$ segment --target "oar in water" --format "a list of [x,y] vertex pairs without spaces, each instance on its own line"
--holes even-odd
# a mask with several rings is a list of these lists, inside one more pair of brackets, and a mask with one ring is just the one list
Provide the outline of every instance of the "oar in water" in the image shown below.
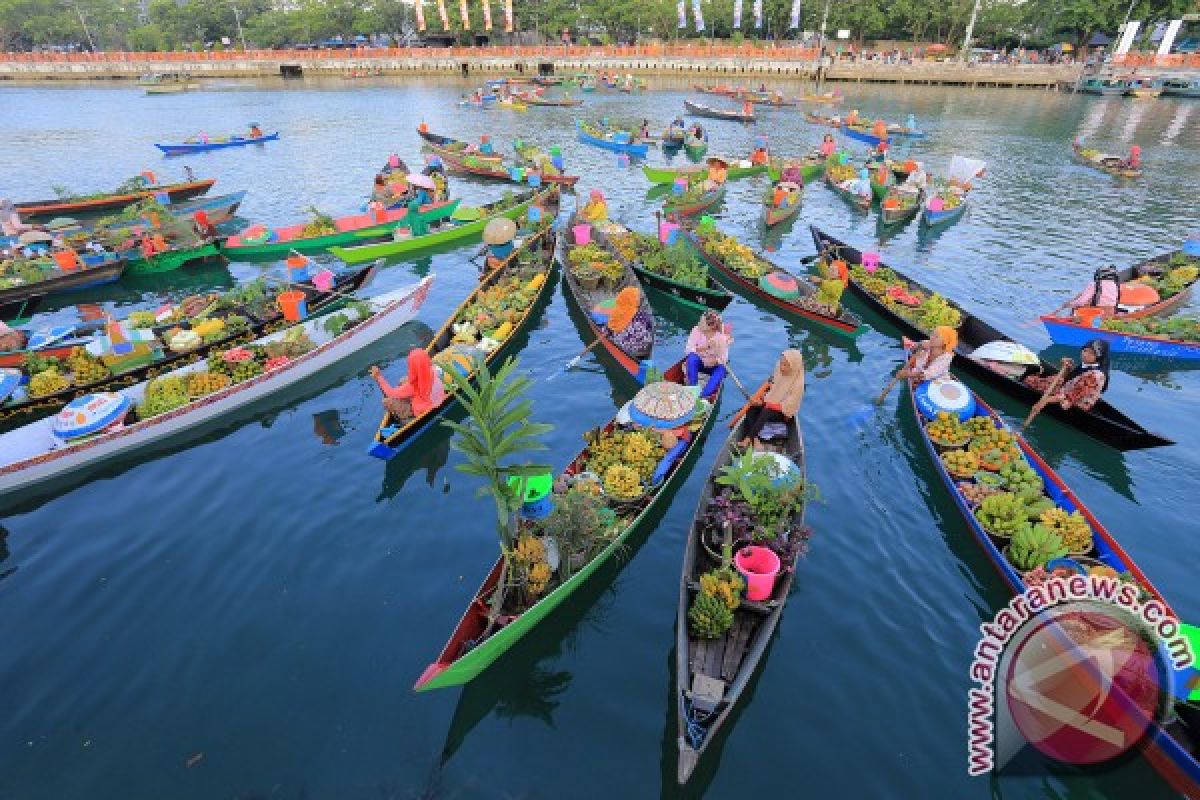
[[1035,418],[1044,408],[1049,403],[1052,396],[1057,390],[1065,379],[1066,375],[1071,368],[1068,364],[1064,364],[1060,370],[1055,376],[1041,397],[1033,407],[1030,413],[1022,424],[1022,431],[1026,430]]
[[848,422],[852,430],[856,432],[861,430],[887,397],[900,379],[900,373],[907,369],[911,369],[915,360],[915,352],[897,369],[895,374],[877,398],[871,404],[859,406],[848,418]]
[[753,395],[748,396],[747,402],[734,416],[728,424],[728,429],[733,430],[753,405],[762,399],[769,387],[769,381],[764,381]]
[[598,345],[601,343],[601,337],[598,337],[582,351],[568,362],[564,367],[564,371],[568,371],[576,366],[582,359],[585,356]]
[[729,366],[728,362],[725,366],[727,372],[744,396],[749,400],[751,396],[743,384],[733,371],[730,364]]
[[897,370],[890,381],[875,401],[875,405],[881,405],[901,378],[904,371],[911,370],[915,362],[916,354],[915,351],[907,360],[902,368]]

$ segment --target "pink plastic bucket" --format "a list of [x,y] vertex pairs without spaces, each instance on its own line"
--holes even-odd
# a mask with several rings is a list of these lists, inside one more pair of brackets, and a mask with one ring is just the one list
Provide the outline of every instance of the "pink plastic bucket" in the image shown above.
[[746,600],[763,602],[771,597],[776,578],[781,568],[780,558],[770,548],[755,546],[748,546],[738,551],[734,557],[734,563],[738,571],[745,577],[747,583]]
[[673,244],[678,237],[678,231],[680,227],[678,224],[670,222],[663,222],[659,229],[659,234],[660,242],[664,244]]
[[935,196],[928,201],[927,208],[932,212],[939,212],[944,210],[944,202],[941,197]]
[[861,262],[863,267],[866,272],[871,273],[875,272],[878,268],[880,264],[880,255],[875,252],[864,252],[862,255]]
[[326,269],[319,272],[312,276],[311,280],[313,284],[319,291],[326,292],[330,291],[333,287],[334,279],[334,275],[331,271]]
[[575,245],[585,245],[591,242],[591,232],[592,228],[590,224],[579,224],[572,227]]

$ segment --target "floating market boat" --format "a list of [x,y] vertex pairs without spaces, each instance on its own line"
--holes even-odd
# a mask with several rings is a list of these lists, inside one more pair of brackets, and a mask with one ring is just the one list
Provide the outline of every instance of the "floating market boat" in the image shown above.
[[925,196],[921,205],[921,222],[928,227],[933,227],[952,223],[960,219],[967,209],[968,203],[967,191],[959,188],[943,184],[935,187]]
[[583,99],[574,99],[567,96],[559,98],[547,98],[537,94],[531,93],[524,93],[520,95],[523,102],[530,106],[541,107],[573,107],[583,105]]
[[191,242],[170,244],[167,249],[148,254],[136,247],[130,250],[118,252],[118,256],[127,260],[127,266],[123,276],[135,276],[166,273],[194,263],[203,262],[222,258],[221,250],[215,242],[198,240]]
[[[817,252],[827,258],[840,259],[850,265],[850,288],[863,302],[898,328],[903,335],[918,339],[926,339],[931,332],[897,311],[902,307],[917,309],[924,298],[935,303],[944,322],[958,329],[959,339],[954,358],[954,365],[1031,408],[1043,395],[1020,380],[1029,369],[1049,375],[1055,374],[1058,368],[1041,360],[1028,348],[1017,343],[974,315],[886,265],[881,264],[873,274],[864,271],[861,251],[819,230],[814,226],[811,230]],[[1120,451],[1170,445],[1172,441],[1149,431],[1101,398],[1088,412],[1075,407],[1064,411],[1058,404],[1048,404],[1041,413],[1073,427],[1099,441]],[[881,292],[895,302],[885,304],[876,292]]]
[[[644,288],[631,267],[603,250],[599,244],[576,244],[579,219],[573,215],[564,238],[565,247],[564,280],[567,297],[586,325],[584,332],[589,346],[598,340],[601,353],[609,362],[641,382],[645,376],[645,366],[653,354],[654,338],[652,330],[645,348],[628,352],[615,342],[607,326],[598,322],[593,315],[594,310],[612,302],[621,290],[628,287],[637,288],[640,293],[639,309],[653,322],[655,318]],[[588,258],[572,254],[590,245],[596,251]],[[608,274],[595,272],[597,262],[609,266],[611,270]]]
[[[704,181],[708,176],[708,165],[691,165],[680,167],[656,167],[643,164],[642,169],[644,176],[654,185],[666,185],[673,184],[679,177],[685,177],[690,181]],[[726,174],[726,180],[732,180],[764,173],[768,171],[767,165],[756,165],[747,160],[721,159],[729,164]]]
[[816,288],[806,279],[792,274],[755,253],[733,237],[719,232],[714,229],[707,232],[691,229],[687,234],[689,239],[727,287],[741,294],[749,300],[787,319],[818,323],[840,333],[857,337],[867,330],[863,322],[838,300],[832,305],[822,302]]
[[[808,122],[842,130],[846,136],[869,144],[873,147],[877,146],[882,139],[872,133],[873,123],[863,122],[848,123],[840,117],[823,115],[812,112],[805,112],[805,118]],[[925,138],[928,134],[918,129],[894,123],[885,123],[888,138],[894,137],[917,138]]]
[[41,220],[59,216],[75,216],[119,210],[145,199],[166,195],[172,203],[179,202],[205,194],[215,184],[215,178],[174,184],[150,185],[131,190],[97,194],[91,196],[16,203],[15,206],[21,217],[27,220]]
[[706,136],[702,138],[687,134],[684,140],[684,150],[689,159],[697,161],[705,156],[708,148],[708,140]]
[[[499,267],[483,278],[479,285],[450,316],[425,348],[435,363],[444,371],[456,369],[472,377],[480,360],[494,369],[519,349],[550,297],[556,276],[557,264],[555,257],[558,235],[549,226],[528,239]],[[386,410],[367,454],[389,461],[436,423],[437,419],[457,406],[456,393],[447,381],[444,401],[421,416],[405,421],[398,421]],[[483,340],[490,342],[487,348],[480,347]]]
[[558,184],[564,186],[574,186],[578,181],[580,176],[566,175],[560,173],[534,169],[529,167],[509,167],[500,162],[481,161],[470,155],[462,155],[442,153],[441,156],[448,170],[459,173],[512,183],[526,183],[530,176],[536,175],[542,182]]
[[1042,319],[1054,343],[1080,347],[1098,338],[1108,342],[1111,354],[1140,356],[1165,361],[1200,361],[1200,324],[1194,319],[1185,318],[1166,320],[1151,318],[1128,320],[1104,320],[1098,328],[1070,319]]
[[1144,171],[1139,167],[1135,168],[1129,165],[1127,161],[1116,155],[1104,153],[1094,148],[1084,147],[1079,139],[1074,139],[1072,143],[1072,151],[1077,160],[1116,177],[1125,178],[1134,178],[1141,177]]
[[781,108],[794,107],[799,104],[799,100],[786,98],[781,93],[775,92],[744,91],[737,98],[757,106],[765,106],[771,108]]
[[[786,182],[778,182],[767,188],[763,198],[763,219],[765,226],[769,228],[792,219],[799,211],[801,207],[800,197],[801,187],[797,184],[790,184]],[[776,204],[776,188],[781,188],[790,194],[795,194],[794,202],[785,202],[781,205]]]
[[[56,377],[45,379],[50,386],[62,386],[56,391],[33,392],[33,382],[0,404],[0,424],[20,417],[44,416],[85,395],[131,386],[167,371],[204,360],[210,352],[250,341],[289,326],[263,282],[253,282],[222,296],[197,297],[199,311],[189,314],[184,311],[187,304],[153,311],[136,312],[127,320],[87,326],[62,326],[31,334],[24,350],[0,352],[0,367],[20,367],[31,353],[41,359],[59,359],[67,369],[56,370]],[[375,270],[371,267],[331,277],[330,291],[319,290],[310,280],[287,288],[303,293],[308,314],[317,314],[339,304],[369,281]],[[146,345],[145,352],[136,359],[122,359],[110,353],[114,341],[121,340]],[[30,381],[36,377],[25,372],[24,377]],[[119,331],[110,330],[113,324],[121,326]]]
[[669,195],[664,202],[663,209],[668,216],[678,216],[682,217],[693,216],[711,208],[716,205],[724,198],[726,190],[725,183],[713,189],[705,191],[699,191],[700,187],[693,185],[682,195]]
[[[1120,334],[1119,326],[1136,321],[1144,323],[1151,318],[1173,314],[1188,303],[1200,274],[1200,258],[1177,251],[1160,255],[1116,272],[1121,296],[1116,315],[1083,315],[1065,318],[1044,314],[1040,318],[1052,340],[1059,344],[1082,345],[1095,338],[1105,338],[1111,341],[1128,338]],[[1132,348],[1149,347],[1154,340],[1149,328],[1135,326],[1126,332],[1141,336],[1146,342],[1134,339],[1119,344]],[[1104,331],[1104,324],[1118,324],[1118,330]],[[1168,351],[1175,349],[1164,341],[1157,349]],[[1099,328],[1092,326],[1093,321],[1101,323]]]
[[842,102],[843,97],[839,91],[831,91],[820,94],[809,94],[801,95],[799,99],[801,102],[821,104],[836,104]]
[[[1091,532],[1091,559],[1098,567],[1107,568],[1119,583],[1132,582],[1143,602],[1152,598],[1158,601],[1166,614],[1178,618],[1161,594],[1091,511],[1080,500],[1063,480],[1017,431],[1013,430],[976,394],[967,389],[973,400],[975,409],[972,419],[985,419],[994,429],[1006,431],[1018,447],[1019,461],[1041,483],[1043,504],[1048,503],[1064,514],[1079,513]],[[1200,710],[1184,700],[1189,690],[1181,685],[1176,686],[1177,695],[1168,699],[1167,721],[1147,720],[1149,727],[1136,746],[1147,760],[1175,790],[1188,797],[1200,797],[1200,764],[1197,760],[1195,731],[1200,724]],[[920,409],[916,388],[909,385],[909,399],[926,451],[976,542],[1013,594],[1022,594],[1029,588],[1028,574],[1014,567],[1004,551],[1009,549],[1004,538],[991,536],[983,526],[966,491],[977,491],[973,482],[955,478],[948,470],[926,427],[927,419]],[[1067,556],[1079,569],[1064,568],[1069,572],[1088,571],[1088,567]]]
[[[192,399],[186,386],[188,375],[206,372],[205,364],[192,364],[114,393],[106,393],[78,399],[54,417],[40,420],[0,435],[0,503],[12,504],[20,493],[50,491],[56,483],[80,481],[88,470],[103,462],[192,434],[211,422],[308,379],[388,336],[414,317],[427,295],[434,276],[428,276],[416,285],[403,288],[372,299],[372,311],[364,314],[353,305],[347,311],[316,317],[253,342],[265,349],[285,349],[300,341],[299,332],[315,346],[294,356],[273,356],[269,370],[263,366],[250,348],[235,348],[222,357],[244,381],[192,379],[198,390],[204,382],[202,395]],[[179,378],[185,385],[172,387],[172,395],[147,397],[148,385],[169,378]],[[170,409],[144,419],[132,420],[129,416],[137,406]]]
[[882,201],[888,194],[890,189],[895,185],[896,179],[890,167],[886,164],[867,165],[872,194],[875,201]]
[[710,309],[723,310],[732,300],[732,295],[721,287],[703,262],[697,264],[698,269],[681,274],[688,267],[674,259],[657,237],[635,233],[621,224],[610,220],[593,225],[593,237],[621,262],[635,273],[644,286],[658,291],[683,304],[702,310]]
[[1083,79],[1076,87],[1075,91],[1082,93],[1109,96],[1116,96],[1124,94],[1126,89],[1124,82],[1116,79],[1094,76]]
[[660,138],[660,145],[665,149],[676,149],[684,146],[687,139],[687,134],[685,129],[673,126],[666,128]]
[[581,121],[577,121],[578,137],[582,142],[606,149],[643,157],[648,154],[649,144],[644,142],[634,142],[632,134],[628,131],[622,131],[612,130]]
[[155,146],[168,156],[176,156],[263,143],[279,140],[279,131],[255,137],[244,135],[235,135],[194,141],[190,140],[175,144],[168,144],[156,143]]
[[139,80],[139,84],[147,95],[172,94],[199,88],[199,84],[195,82],[188,73],[153,73],[144,75]]
[[[802,508],[783,523],[768,549],[779,561],[779,575],[762,601],[743,597],[732,612],[732,623],[723,634],[715,637],[697,635],[692,629],[688,613],[703,589],[702,578],[733,567],[725,561],[721,532],[711,529],[709,504],[723,493],[716,480],[740,455],[738,444],[744,436],[744,416],[726,441],[712,468],[694,515],[685,548],[677,608],[674,693],[678,738],[677,781],[685,785],[710,744],[721,734],[765,656],[767,647],[777,628],[794,581],[798,548],[808,537]],[[804,447],[797,419],[788,419],[785,436],[765,442],[760,458],[770,459],[801,482],[806,480]]]
[[922,207],[924,195],[922,190],[906,189],[900,186],[892,185],[887,188],[881,203],[881,218],[884,225],[896,225],[912,219]]
[[744,111],[728,109],[720,109],[685,99],[683,104],[687,112],[693,116],[748,123],[755,121],[756,117],[752,110],[748,113]]
[[[460,685],[472,680],[531,631],[586,582],[598,569],[624,550],[634,534],[648,527],[648,521],[658,506],[669,498],[687,476],[716,417],[714,410],[719,397],[710,402],[699,400],[686,429],[680,433],[678,443],[663,455],[644,494],[637,499],[625,502],[605,501],[612,506],[615,517],[600,549],[583,554],[584,562],[566,574],[572,555],[561,548],[558,569],[552,570],[544,594],[529,606],[514,605],[515,595],[502,588],[507,577],[505,559],[497,560],[435,661],[426,668],[413,687],[417,692]],[[591,443],[561,473],[563,481],[582,481],[577,476],[587,471]],[[682,363],[677,363],[667,371],[663,381],[675,384],[683,383]],[[522,537],[540,538],[536,521],[522,519],[520,523]],[[599,431],[590,441],[597,442],[617,431],[620,414]],[[492,618],[492,602],[501,600],[500,617]],[[506,592],[497,598],[497,589]]]
[[1131,78],[1126,79],[1126,89],[1125,94],[1138,99],[1151,99],[1156,98],[1162,94],[1164,90],[1162,79],[1142,78]]
[[454,155],[471,155],[480,160],[501,162],[504,156],[499,153],[486,154],[479,152],[478,146],[468,142],[432,133],[418,126],[417,133],[427,144],[431,145],[431,149],[440,154],[444,151],[449,151]]
[[699,84],[694,84],[693,89],[699,93],[735,98],[739,96],[743,90],[739,87],[721,86],[707,86]]
[[518,196],[502,198],[478,208],[457,209],[454,215],[431,228],[429,233],[422,236],[393,239],[347,247],[337,246],[329,248],[329,252],[349,264],[358,264],[377,259],[411,255],[433,248],[455,243],[471,242],[480,237],[489,222],[497,218],[519,219],[534,204],[546,204],[556,198],[557,188],[552,186],[538,190],[531,190]]
[[821,178],[830,159],[817,153],[813,153],[797,158],[788,158],[772,159],[768,168],[768,176],[772,182],[777,182],[782,179],[783,172],[788,168],[794,166],[800,169],[802,179],[807,184]]
[[1196,98],[1200,97],[1200,77],[1182,77],[1178,78],[1168,78],[1163,81],[1163,95],[1168,96]]
[[848,185],[852,181],[857,180],[858,170],[848,165],[832,164],[826,164],[825,173],[825,181],[829,188],[836,194],[856,209],[863,212],[869,211],[873,201],[873,191],[868,188],[861,192],[856,191]]
[[[335,246],[359,243],[364,236],[381,236],[389,233],[404,223],[408,215],[407,209],[395,209],[369,212],[335,219],[320,220],[272,229],[262,225],[252,225],[237,235],[226,238],[219,248],[230,259],[273,258],[286,255],[294,250],[298,252],[317,252]],[[420,207],[420,216],[428,226],[449,217],[456,211],[460,201],[456,199],[428,204]]]
[[212,197],[202,197],[177,203],[173,203],[167,207],[167,211],[177,217],[193,217],[197,211],[203,211],[209,223],[213,225],[217,225],[232,220],[248,192],[244,190],[239,192]]
[[112,253],[96,254],[79,254],[72,251],[63,251],[50,256],[27,258],[13,264],[6,273],[0,271],[0,307],[13,310],[13,314],[32,298],[91,288],[118,281],[128,266],[128,261]]

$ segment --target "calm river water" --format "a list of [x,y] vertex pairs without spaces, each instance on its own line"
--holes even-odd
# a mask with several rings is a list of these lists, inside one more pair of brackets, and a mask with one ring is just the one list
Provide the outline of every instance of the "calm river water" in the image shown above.
[[[364,453],[380,407],[362,359],[187,446],[112,468],[67,494],[6,516],[0,528],[0,798],[524,798],[676,796],[670,662],[683,535],[721,437],[716,432],[655,531],[467,689],[415,695],[409,687],[442,645],[497,551],[490,510],[439,431],[387,466]],[[758,383],[785,346],[803,349],[810,379],[802,416],[811,473],[825,500],[809,512],[816,534],[764,669],[727,741],[696,777],[692,795],[856,797],[1170,797],[1170,791],[1142,759],[1090,773],[1026,757],[1017,772],[987,781],[966,776],[966,689],[977,629],[1008,597],[934,475],[900,391],[863,422],[856,414],[885,384],[901,353],[895,329],[868,315],[873,329],[854,344],[786,323],[738,298],[727,313],[736,328],[735,366],[745,383]],[[766,242],[759,224],[760,179],[732,183],[718,223],[789,265],[813,251],[808,222],[884,252],[884,258],[1040,350],[1050,344],[1035,317],[1083,284],[1100,263],[1124,264],[1172,248],[1199,225],[1200,111],[1186,101],[1140,102],[1030,91],[845,86],[851,107],[896,120],[912,112],[931,135],[910,151],[938,170],[957,152],[989,162],[966,219],[929,237],[915,223],[879,241],[875,212],[864,218],[818,185],[807,189],[800,221]],[[643,175],[574,139],[575,109],[474,113],[455,106],[463,84],[377,81],[222,86],[186,95],[147,97],[134,87],[0,88],[0,170],[4,194],[19,200],[50,196],[53,184],[98,191],[148,167],[174,179],[186,164],[219,180],[214,192],[250,189],[241,216],[273,224],[298,219],[310,204],[332,213],[354,212],[388,151],[419,163],[416,123],[463,138],[489,133],[506,150],[514,137],[563,146],[569,169],[609,194],[613,216],[646,231],[653,223]],[[1108,399],[1178,445],[1122,455],[1045,419],[1030,437],[1187,620],[1200,620],[1195,516],[1200,428],[1194,424],[1198,373],[1157,368],[1114,372]],[[581,446],[581,433],[610,417],[624,390],[594,359],[550,380],[584,344],[559,290],[520,358],[536,380],[535,416],[557,427],[547,438],[549,463],[561,465]],[[421,320],[435,329],[474,283],[471,247],[381,271],[374,291],[438,274]],[[120,311],[257,275],[262,266],[234,264],[92,295]],[[252,123],[283,131],[280,143],[167,162],[151,144]],[[668,123],[686,95],[683,86],[639,95],[590,95],[582,114]],[[1142,144],[1147,177],[1125,185],[1071,162],[1069,140],[1078,133],[1113,151]],[[774,111],[758,123],[780,153],[807,151],[822,134],[796,111]],[[680,349],[692,318],[662,304],[661,362]],[[712,121],[713,153],[746,153],[754,130]],[[401,355],[426,329],[413,325],[371,355],[402,375]],[[497,186],[454,180],[467,203],[497,197]],[[727,392],[723,417],[741,405]]]

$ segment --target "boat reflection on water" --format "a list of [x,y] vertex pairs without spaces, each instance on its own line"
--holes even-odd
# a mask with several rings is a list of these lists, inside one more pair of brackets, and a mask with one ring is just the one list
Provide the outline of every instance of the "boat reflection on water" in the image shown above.
[[[431,429],[422,435],[414,446],[406,448],[394,458],[386,462],[382,484],[376,502],[390,501],[398,495],[412,475],[423,468],[426,472],[426,484],[434,489],[437,474],[447,463],[451,450],[452,432],[441,423],[443,419],[462,419],[461,407],[456,407],[455,411],[437,420]],[[442,490],[448,492],[448,481]],[[373,418],[368,412],[367,417]]]
[[322,444],[329,446],[337,445],[344,436],[346,432],[341,422],[339,410],[334,409],[313,413],[313,431]]
[[4,526],[0,525],[0,580],[3,580],[18,571],[16,566],[12,566],[8,568],[3,568],[4,561],[7,561],[11,554],[7,542],[9,532]]

